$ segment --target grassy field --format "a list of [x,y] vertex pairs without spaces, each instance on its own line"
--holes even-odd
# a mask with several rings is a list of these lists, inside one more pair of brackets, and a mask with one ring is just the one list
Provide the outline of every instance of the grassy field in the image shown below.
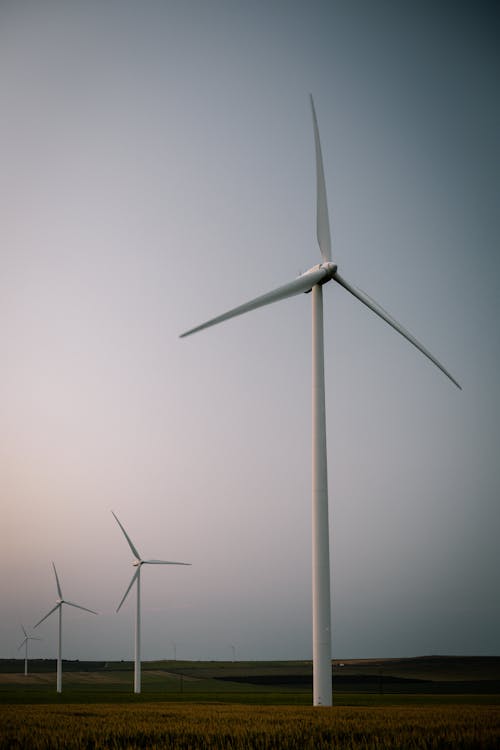
[[217,704],[142,703],[134,705],[113,704],[107,705],[99,704],[3,706],[0,734],[0,750],[94,749],[178,748],[185,750],[251,750],[279,748],[293,750],[324,750],[332,748],[367,749],[375,748],[420,750],[445,747],[450,750],[497,749],[500,735],[500,710],[498,706],[480,706],[346,707],[321,708],[282,706],[256,706]]
[[64,662],[62,695],[55,692],[55,662],[42,660],[29,663],[32,674],[24,677],[22,661],[0,660],[0,750],[25,750],[125,748],[184,748],[259,749],[276,748],[305,749],[344,748],[365,750],[387,748],[470,750],[500,747],[500,703],[499,658],[432,657],[409,660],[367,660],[336,663],[333,672],[334,704],[333,708],[312,708],[311,662],[151,662],[143,664],[143,692],[139,696],[132,693],[133,671],[131,662]]
[[[268,662],[210,662],[170,661],[145,662],[142,669],[143,694],[139,697],[132,694],[133,666],[131,662],[90,662],[64,661],[63,666],[63,700],[77,702],[94,702],[124,700],[215,701],[248,703],[310,705],[312,700],[312,664],[306,661]],[[353,660],[335,663],[333,673],[335,702],[358,702],[360,696],[372,706],[376,700],[389,699],[394,702],[411,701],[411,695],[420,696],[421,703],[426,696],[472,695],[477,702],[482,695],[486,701],[495,702],[500,692],[500,659],[495,657],[423,657],[403,660]],[[0,660],[0,703],[52,702],[62,699],[55,692],[55,660],[34,660],[30,662],[30,674],[24,677],[22,660]]]

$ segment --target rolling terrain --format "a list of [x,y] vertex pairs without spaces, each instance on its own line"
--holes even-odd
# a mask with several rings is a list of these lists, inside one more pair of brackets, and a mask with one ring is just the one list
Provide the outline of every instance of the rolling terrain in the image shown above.
[[[143,662],[143,692],[136,700],[146,697],[169,700],[208,700],[293,703],[307,703],[310,699],[312,684],[312,665],[310,661],[221,662],[217,661],[165,661]],[[500,696],[500,657],[427,656],[401,659],[334,660],[332,672],[334,694],[383,696],[410,695],[478,695]],[[74,661],[63,662],[63,699],[116,700],[127,699],[133,683],[133,661],[105,662]],[[0,660],[0,702],[52,699],[51,689],[55,686],[55,660],[31,660],[29,665],[30,675],[24,676],[24,660]]]

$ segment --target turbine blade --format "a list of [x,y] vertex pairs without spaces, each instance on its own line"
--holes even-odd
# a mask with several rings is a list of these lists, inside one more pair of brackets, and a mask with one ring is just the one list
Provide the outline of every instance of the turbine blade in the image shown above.
[[323,262],[327,262],[331,261],[331,242],[328,211],[327,198],[322,155],[321,146],[316,114],[312,95],[310,95],[313,122],[315,146],[316,162],[317,204],[317,238],[323,260]]
[[21,623],[21,628],[26,638],[27,636],[28,638],[28,634],[25,629],[23,625]]
[[62,605],[58,603],[40,620],[32,627],[36,628],[55,611]]
[[96,615],[99,614],[95,611],[78,604],[71,602],[67,600],[64,600],[64,603],[68,605],[88,612]]
[[135,546],[133,544],[130,538],[118,518],[112,510],[112,513],[121,529],[130,547],[132,552],[137,560],[141,560],[141,557]]
[[29,639],[27,636],[18,647],[17,651],[18,650],[20,650],[25,644]]
[[350,284],[337,273],[333,277],[338,283],[392,327],[412,344],[435,365],[461,390],[462,389],[459,383],[433,355],[407,330],[376,302],[364,292]]
[[181,334],[180,337],[185,337],[201,330],[212,326],[229,319],[261,307],[298,294],[309,291],[315,285],[325,278],[327,271],[318,266],[315,270],[309,271],[290,282],[256,298],[214,318],[204,323]]
[[138,567],[132,578],[126,591],[118,607],[117,608],[116,612],[118,612],[122,606],[126,598],[134,583],[138,577],[139,576],[140,568]]
[[144,560],[143,562],[146,564],[155,564],[174,565],[191,566],[191,563],[177,562],[158,560],[153,559],[151,560]]
[[52,562],[53,567],[55,575],[57,588],[58,594],[61,599],[63,598],[62,592],[58,576],[55,566],[54,562]]

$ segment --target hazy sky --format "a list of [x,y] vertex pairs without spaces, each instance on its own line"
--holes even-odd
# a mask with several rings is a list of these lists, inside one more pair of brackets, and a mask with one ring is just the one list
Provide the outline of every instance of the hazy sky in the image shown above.
[[[150,567],[143,575],[143,658],[177,658],[231,659],[233,643],[238,658],[311,658],[310,425],[310,296],[301,295],[180,341],[178,333],[291,279],[320,260],[315,234],[314,144],[308,93],[314,94],[323,148],[335,261],[345,278],[368,292],[420,339],[463,384],[463,393],[396,333],[334,283],[325,287],[327,413],[333,588],[333,655],[338,658],[418,654],[500,654],[499,565],[500,415],[498,391],[500,360],[498,5],[492,2],[439,2],[169,0],[60,2],[4,0],[0,5],[0,345],[0,491],[2,500],[0,657],[20,656],[21,622],[28,629],[55,604],[54,559],[66,597],[102,613],[65,612],[64,658],[132,658],[134,597],[114,613],[133,572],[132,556],[110,511],[114,510],[144,556],[192,562],[192,568]],[[32,656],[55,656],[57,623],[53,616],[37,630]]]

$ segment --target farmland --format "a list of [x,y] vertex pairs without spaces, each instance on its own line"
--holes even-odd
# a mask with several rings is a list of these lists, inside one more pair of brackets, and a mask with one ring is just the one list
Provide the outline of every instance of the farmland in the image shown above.
[[497,748],[500,728],[500,712],[498,707],[452,706],[389,707],[381,708],[351,707],[331,708],[251,706],[218,704],[200,704],[145,703],[136,705],[36,705],[3,707],[0,749],[25,748],[36,750],[55,748],[70,750],[78,748],[148,748],[217,749],[286,748],[292,750],[339,748],[451,748],[458,750],[469,748]]
[[[133,664],[127,661],[109,662],[63,661],[63,695],[55,694],[55,660],[31,660],[29,676],[23,675],[24,665],[22,660],[0,660],[0,703],[54,702],[63,700],[67,702],[102,702],[156,700],[204,702],[213,701],[264,704],[310,705],[312,700],[312,664],[308,661],[264,662],[166,661],[142,662],[143,691],[140,696],[132,695]],[[495,701],[500,692],[500,657],[440,657],[436,656],[411,659],[372,660],[351,660],[333,663],[333,686],[336,703],[379,702],[412,702],[418,695],[420,702],[439,694],[442,700],[448,700],[447,696],[470,695],[476,701],[480,699]]]
[[21,661],[0,660],[0,750],[12,749],[84,748],[190,748],[232,748],[291,748],[347,748],[351,750],[375,748],[497,748],[500,735],[500,710],[499,659],[429,657],[420,659],[348,661],[336,664],[333,671],[334,707],[311,708],[311,662],[151,662],[143,664],[143,693],[133,695],[131,662],[64,662],[63,695],[55,694],[54,661],[44,660],[30,662],[31,675],[23,676]]

